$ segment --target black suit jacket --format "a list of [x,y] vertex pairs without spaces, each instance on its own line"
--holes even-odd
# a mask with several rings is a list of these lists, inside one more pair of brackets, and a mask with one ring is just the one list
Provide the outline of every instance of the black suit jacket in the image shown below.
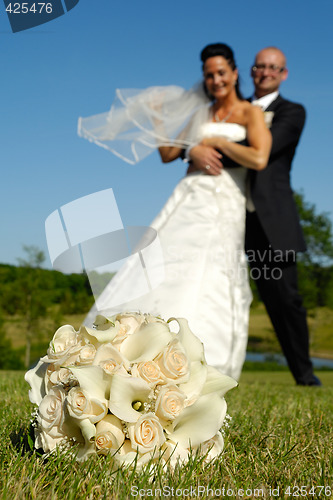
[[[263,171],[250,170],[249,174],[250,190],[257,214],[266,235],[273,249],[284,252],[288,250],[304,251],[306,247],[293,194],[290,183],[290,172],[294,155],[305,121],[305,110],[303,106],[286,100],[279,95],[266,110],[274,112],[271,130],[273,142],[268,165]],[[253,249],[253,233],[250,239],[251,227],[251,218],[247,216],[246,239],[246,249]]]

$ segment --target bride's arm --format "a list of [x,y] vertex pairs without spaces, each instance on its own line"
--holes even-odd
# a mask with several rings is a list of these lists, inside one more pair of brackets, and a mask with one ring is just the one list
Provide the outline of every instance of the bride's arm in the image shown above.
[[230,142],[223,137],[214,137],[204,139],[201,144],[216,148],[234,161],[243,166],[251,169],[262,170],[267,166],[272,143],[272,139],[271,134],[264,121],[264,114],[258,107],[250,105],[247,111],[247,138],[249,146],[244,146],[236,143]]
[[171,162],[180,157],[182,152],[184,148],[179,147],[175,146],[160,146],[158,149],[162,162],[165,163]]
[[[154,96],[154,99],[150,103],[150,107],[156,113],[152,115],[152,119],[154,127],[154,132],[161,142],[168,143],[168,135],[165,129],[164,123],[162,118],[163,114],[163,91],[161,96]],[[184,148],[175,144],[174,145],[170,139],[170,144],[161,145],[157,148],[160,154],[161,159],[163,163],[171,162],[175,160],[180,157]],[[182,132],[180,135],[184,134]]]
[[[174,142],[177,144],[163,145],[159,146],[158,149],[162,162],[165,163],[171,162],[182,156],[185,146],[183,141],[187,136],[188,130],[190,126],[191,121],[185,128],[178,136]],[[167,137],[167,135],[163,129],[164,127],[162,122],[159,122],[158,127],[159,135],[163,137]],[[155,120],[155,130],[157,124]]]
[[192,115],[184,129],[179,133],[177,137],[173,140],[168,141],[168,135],[164,129],[164,125],[163,120],[154,120],[154,127],[160,137],[166,139],[164,145],[163,142],[159,145],[158,149],[163,163],[167,163],[183,157],[185,148],[196,143],[195,138],[201,125],[207,121],[209,113],[207,106],[202,106]]

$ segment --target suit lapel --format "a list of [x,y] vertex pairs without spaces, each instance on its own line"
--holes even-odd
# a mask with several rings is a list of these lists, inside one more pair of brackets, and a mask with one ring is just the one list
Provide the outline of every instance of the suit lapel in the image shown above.
[[267,107],[265,111],[275,111],[276,107],[282,102],[284,101],[280,94],[279,94],[275,100]]

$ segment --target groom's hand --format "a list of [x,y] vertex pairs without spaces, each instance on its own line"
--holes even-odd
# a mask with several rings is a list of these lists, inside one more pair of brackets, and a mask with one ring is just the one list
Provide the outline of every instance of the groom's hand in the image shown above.
[[222,158],[222,154],[212,147],[199,144],[192,147],[189,152],[190,162],[189,167],[187,171],[188,174],[196,171],[200,170],[209,175],[220,175],[223,165],[221,160]]

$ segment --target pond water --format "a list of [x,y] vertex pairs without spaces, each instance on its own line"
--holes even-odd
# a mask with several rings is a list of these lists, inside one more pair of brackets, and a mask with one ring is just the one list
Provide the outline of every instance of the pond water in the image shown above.
[[[246,361],[259,362],[275,362],[282,365],[287,365],[286,361],[283,355],[279,354],[261,353],[247,352]],[[311,359],[313,364],[314,368],[324,368],[333,369],[333,359],[328,359],[312,357]]]

